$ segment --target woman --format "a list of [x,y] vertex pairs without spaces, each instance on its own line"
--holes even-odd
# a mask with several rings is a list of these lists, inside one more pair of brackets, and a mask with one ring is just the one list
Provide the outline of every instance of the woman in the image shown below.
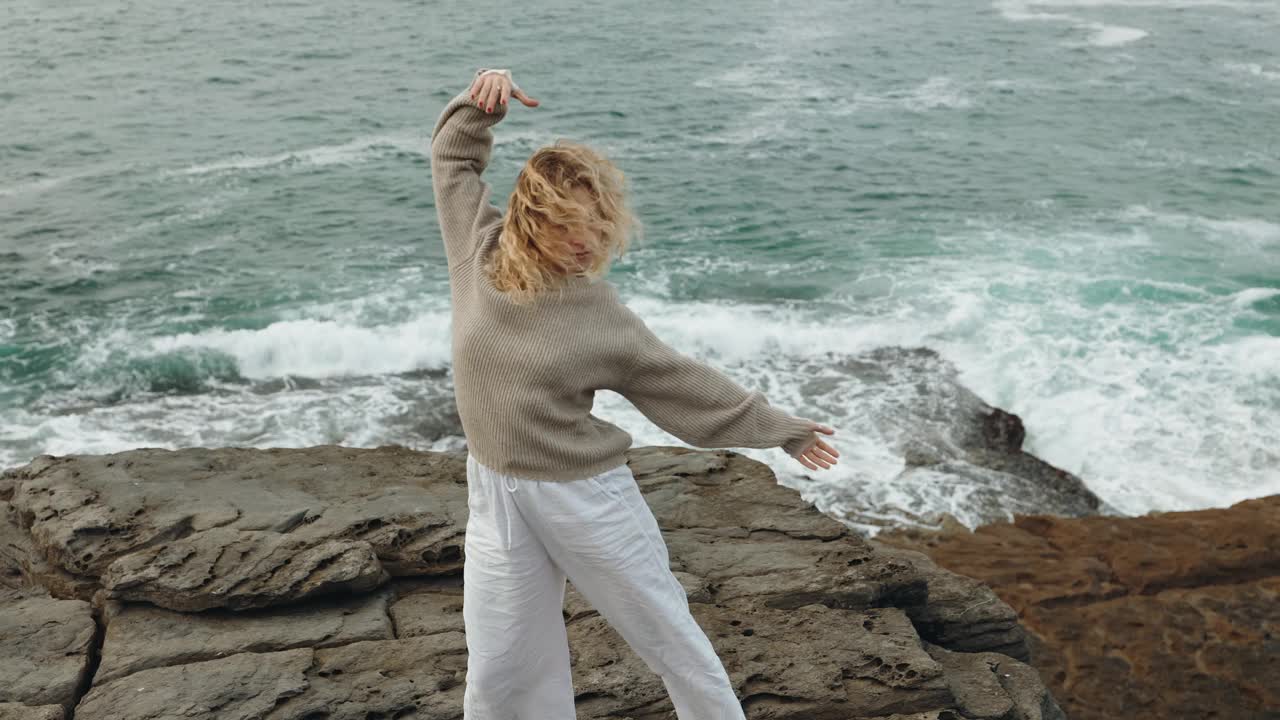
[[531,108],[540,104],[516,86],[508,70],[480,69],[469,87],[447,103],[432,132],[432,181],[451,280],[453,369],[457,404],[468,446],[469,519],[466,527],[463,611],[469,657],[463,711],[467,720],[569,720],[576,717],[567,638],[562,613],[566,577],[664,682],[680,720],[737,720],[744,717],[728,677],[709,640],[689,612],[686,594],[670,570],[666,544],[625,460],[632,436],[589,412],[597,389],[622,394],[656,425],[697,447],[781,447],[809,469],[830,468],[839,454],[816,433],[833,434],[832,428],[784,413],[714,369],[670,349],[620,299],[614,287],[601,278],[636,223],[625,203],[622,172],[589,147],[564,141],[536,150],[520,172],[505,215],[490,203],[491,187],[481,179],[492,149],[492,127],[504,117],[511,96]]

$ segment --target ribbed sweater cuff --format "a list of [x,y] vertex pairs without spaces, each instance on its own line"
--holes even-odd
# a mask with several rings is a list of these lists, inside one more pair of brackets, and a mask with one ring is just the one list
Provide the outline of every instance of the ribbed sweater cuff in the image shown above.
[[804,448],[814,436],[815,431],[811,430],[809,421],[803,418],[795,417],[778,410],[776,411],[784,417],[779,422],[780,434],[783,439],[778,445],[791,456]]

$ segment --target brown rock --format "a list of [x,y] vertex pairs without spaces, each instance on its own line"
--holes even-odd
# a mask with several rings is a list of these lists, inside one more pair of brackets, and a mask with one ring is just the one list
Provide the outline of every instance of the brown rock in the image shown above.
[[888,547],[872,542],[879,555],[887,559],[910,563],[927,582],[927,594],[923,600],[903,605],[921,636],[930,642],[952,650],[966,652],[998,652],[1019,660],[1028,660],[1030,655],[1024,629],[1019,625],[1016,612],[984,584],[968,577],[944,570],[922,554]]
[[[102,457],[43,458],[6,479],[18,523],[31,537],[27,552],[52,560],[61,572],[101,582],[106,639],[95,682],[76,708],[76,717],[297,718],[459,718],[466,666],[460,566],[467,505],[461,457],[386,448],[371,450],[323,447],[306,450],[142,450]],[[1047,717],[1043,683],[1010,658],[998,662],[1009,673],[995,673],[991,650],[1025,655],[1025,643],[1012,610],[983,585],[942,569],[920,553],[872,544],[779,485],[770,468],[735,453],[644,447],[628,458],[666,539],[673,571],[688,593],[693,613],[713,641],[752,720],[867,720],[892,716],[927,718],[1003,709],[1008,720]],[[671,713],[664,685],[570,585],[565,600],[580,718],[655,719]]]
[[[801,718],[838,717],[829,713],[838,707],[841,717],[869,717],[948,706],[953,701],[940,667],[925,653],[908,620],[900,610],[885,609],[862,612],[832,610],[818,604],[788,612],[764,608],[735,610],[708,605],[693,605],[691,610],[729,670],[731,681],[749,716],[761,718]],[[660,716],[673,710],[661,680],[641,662],[603,618],[594,615],[569,625],[580,714],[591,718]],[[790,652],[792,647],[804,647],[804,653]]]
[[323,717],[333,720],[364,720],[371,717],[412,717],[428,719],[461,718],[462,679],[465,674],[465,642],[459,633],[447,633],[424,638],[357,642],[327,649],[299,649],[266,653],[243,653],[210,661],[144,670],[94,687],[76,710],[77,720],[94,720],[125,717],[135,720],[181,717],[193,720],[247,720],[254,718],[289,720]]
[[882,535],[877,539],[926,552],[943,566],[986,582],[1017,611],[1032,637],[1032,660],[1075,720],[1122,717],[1185,718],[1280,718],[1280,495],[1219,509],[1157,514],[1134,518],[1102,517],[1075,519],[1028,515],[1006,523],[937,534],[905,531]]
[[422,637],[447,632],[464,632],[462,612],[462,585],[460,575],[436,578],[407,579],[395,583],[397,596],[390,605],[389,612],[398,638]]
[[31,706],[18,703],[10,703],[0,702],[0,720],[65,720],[66,716],[64,709],[57,705]]
[[33,705],[56,705],[67,707],[74,705],[81,686],[86,683],[91,651],[94,647],[96,627],[88,603],[78,600],[59,600],[35,595],[0,603],[0,702]]
[[837,608],[858,609],[886,606],[902,607],[911,617],[922,637],[945,647],[971,652],[998,651],[1026,660],[1025,636],[1014,611],[983,584],[941,569],[925,556],[869,543],[844,525],[816,511],[807,503],[797,502],[795,491],[778,484],[770,468],[733,452],[702,452],[676,448],[642,448],[631,451],[629,464],[662,529],[671,554],[673,569],[705,580],[715,590],[707,596],[720,604],[761,603],[777,608],[793,608],[815,603]]
[[304,647],[330,647],[363,640],[392,639],[391,624],[386,612],[389,594],[385,592],[327,597],[288,607],[238,612],[219,610],[197,613],[181,613],[142,603],[112,603],[105,614],[106,629],[100,664],[93,681],[99,684],[148,668],[185,664],[220,658],[243,652],[261,653]]
[[99,577],[115,560],[148,547],[196,536],[217,528],[285,534],[316,543],[327,540],[369,543],[391,575],[450,574],[461,567],[461,535],[466,515],[465,454],[416,452],[393,445],[373,450],[328,446],[304,449],[195,448],[178,451],[143,449],[102,456],[40,457],[11,474],[12,501],[40,551],[62,569],[80,575]]
[[32,551],[29,535],[18,526],[16,512],[10,503],[0,500],[0,587],[13,589],[30,585],[27,573],[27,569]]
[[0,501],[0,589],[11,589],[39,587],[56,598],[90,600],[99,587],[96,578],[77,576],[66,572],[48,563],[35,547],[28,532],[21,527],[17,511],[10,502]]
[[377,642],[357,643],[316,651],[317,664],[312,673],[313,692],[285,709],[291,713],[288,717],[306,718],[308,713],[325,714],[335,720],[365,720],[372,717],[411,717],[460,720],[466,663],[465,638],[461,633],[441,633],[425,637]]
[[1048,691],[1041,683],[1034,668],[998,653],[957,653],[929,644],[926,651],[944,668],[946,679],[965,718],[1026,718],[1030,720],[1065,720],[1066,716]]
[[362,541],[321,540],[271,532],[236,530],[224,527],[152,546],[122,557],[111,564],[100,580],[112,598],[133,601],[147,601],[172,610],[197,611],[220,607],[238,610],[284,604],[329,593],[366,591],[389,579],[369,543]]
[[121,718],[136,720],[181,717],[193,719],[248,720],[252,718],[291,717],[273,714],[273,709],[292,698],[303,694],[310,687],[306,672],[313,667],[316,650],[305,648],[272,653],[241,653],[225,658],[178,666],[147,669],[122,678],[95,685],[76,708],[75,716],[80,720],[103,720]]

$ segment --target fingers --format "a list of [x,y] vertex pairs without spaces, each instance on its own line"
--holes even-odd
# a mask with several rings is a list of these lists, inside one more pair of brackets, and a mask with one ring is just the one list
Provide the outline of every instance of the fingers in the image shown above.
[[833,465],[838,462],[836,456],[822,448],[815,446],[810,452],[815,458],[820,459]]
[[501,95],[504,83],[504,80],[499,76],[495,76],[488,88],[484,98],[483,109],[487,112],[492,112]]
[[814,448],[805,453],[811,461],[819,465],[824,469],[828,469],[832,466],[832,462],[830,462],[819,454]]
[[494,74],[480,76],[473,84],[469,96],[477,105],[480,109],[486,112],[490,112],[501,91],[502,83],[501,76]]
[[485,75],[477,78],[473,85],[469,96],[474,103],[483,110],[484,105],[483,101],[491,81],[490,76]]
[[811,445],[793,457],[807,468],[814,470],[823,469],[829,469],[838,463],[839,452],[821,439],[816,439],[815,443]]
[[513,85],[505,82],[500,92],[499,101],[501,105],[508,105],[508,102],[513,90]]
[[528,107],[537,107],[541,102],[529,96],[519,89],[513,89],[512,97],[515,97]]

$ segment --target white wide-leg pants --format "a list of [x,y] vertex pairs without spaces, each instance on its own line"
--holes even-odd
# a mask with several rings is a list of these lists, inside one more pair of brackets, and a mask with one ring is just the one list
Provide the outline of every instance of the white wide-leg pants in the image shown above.
[[574,720],[576,716],[566,630],[562,613],[566,577],[664,683],[680,720],[746,720],[729,678],[710,641],[690,613],[686,593],[672,573],[665,541],[629,467],[625,464],[583,480],[564,482],[528,480],[498,473],[467,456],[469,518],[465,535],[463,610],[468,656],[464,704],[464,720]]

